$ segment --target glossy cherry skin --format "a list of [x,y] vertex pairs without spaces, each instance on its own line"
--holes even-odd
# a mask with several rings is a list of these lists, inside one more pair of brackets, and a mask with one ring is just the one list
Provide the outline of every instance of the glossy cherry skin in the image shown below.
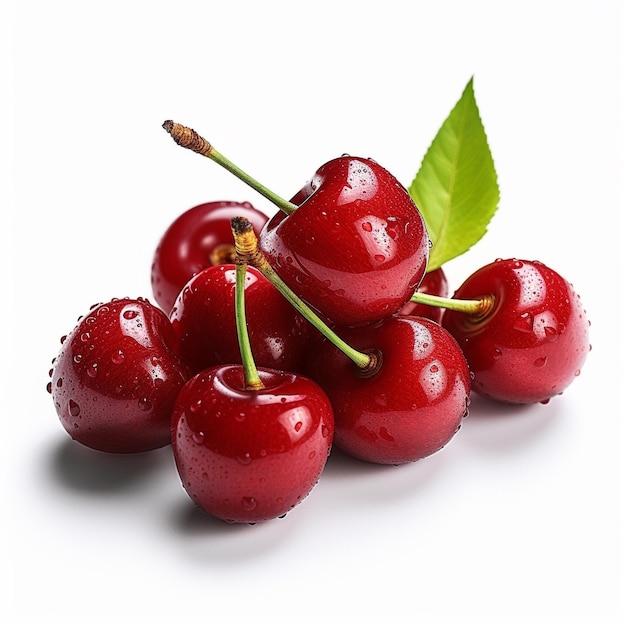
[[177,395],[192,373],[178,355],[176,337],[168,319],[160,309],[141,298],[133,299],[124,298],[97,305],[81,318],[71,333],[62,339],[62,347],[54,362],[48,387],[62,425],[73,439],[91,448],[112,453],[133,453],[155,449],[170,444],[171,412]]
[[338,325],[360,325],[381,319],[395,312],[408,301],[424,277],[429,251],[429,241],[422,216],[404,187],[386,170],[370,159],[344,156],[326,163],[294,198],[300,202],[298,208],[288,216],[280,212],[269,221],[261,232],[260,245],[269,262],[285,282],[323,317]]
[[[180,343],[180,352],[184,359],[192,365],[195,373],[212,365],[242,363],[235,322],[235,303],[236,271],[234,263],[205,268],[189,281],[178,296],[170,314],[172,325]],[[245,292],[247,327],[253,354],[257,366],[294,371],[300,370],[313,328],[261,273],[249,266],[246,271]]]
[[[435,270],[427,272],[417,291],[423,293],[447,298],[449,295],[449,283],[442,267]],[[409,302],[401,308],[398,314],[403,315],[410,315],[429,318],[438,323],[441,323],[443,317],[444,309],[440,307],[436,307],[419,303]]]
[[355,365],[326,340],[322,341],[310,363],[310,374],[328,394],[335,412],[335,445],[348,454],[361,460],[382,464],[401,464],[418,460],[435,453],[448,443],[460,427],[462,419],[468,414],[470,386],[469,370],[458,344],[440,325],[426,318],[394,316],[365,328],[343,329],[341,336],[348,344],[361,351],[381,350],[383,367],[371,377],[363,377]]
[[540,262],[515,259],[499,259],[471,274],[454,294],[455,298],[472,299],[491,294],[495,299],[493,311],[482,318],[446,310],[442,323],[458,341],[467,359],[473,375],[473,390],[482,396],[508,403],[522,404],[544,402],[564,391],[579,373],[589,351],[589,323],[580,298],[569,283],[556,272]]
[[195,504],[210,515],[229,522],[255,523],[283,516],[305,498],[317,483],[325,466],[332,443],[334,427],[332,407],[327,397],[316,383],[302,376],[271,369],[258,368],[265,388],[256,392],[244,389],[243,368],[237,364],[208,368],[190,380],[179,395],[173,414],[172,435],[174,457],[183,486]]
[[179,292],[192,277],[206,267],[234,261],[234,248],[231,227],[231,219],[238,216],[246,217],[251,223],[258,236],[269,217],[247,202],[223,201],[214,201],[205,203],[192,207],[177,217],[165,231],[155,251],[151,272],[151,282],[155,301],[165,312],[169,313]]

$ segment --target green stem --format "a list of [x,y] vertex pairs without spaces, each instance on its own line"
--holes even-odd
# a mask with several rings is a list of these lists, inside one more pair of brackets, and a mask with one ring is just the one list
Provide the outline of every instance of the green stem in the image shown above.
[[172,137],[176,143],[212,160],[234,175],[253,189],[262,195],[275,205],[286,214],[294,212],[298,207],[270,190],[233,163],[218,151],[206,140],[198,134],[195,130],[172,121],[168,120],[163,123],[163,127]]
[[237,334],[244,373],[244,384],[246,389],[254,390],[263,389],[263,384],[258,373],[255,363],[251,347],[247,326],[245,304],[245,283],[247,263],[237,261],[236,266],[235,307],[235,317]]
[[377,352],[367,353],[361,352],[353,348],[343,340],[285,283],[271,266],[258,246],[258,241],[250,222],[244,218],[233,218],[232,223],[237,255],[254,267],[286,298],[299,313],[361,370],[364,375],[370,375],[379,369],[381,365],[381,354]]
[[493,296],[484,296],[478,299],[471,299],[465,300],[438,296],[420,292],[415,292],[411,299],[411,302],[442,308],[463,313],[474,316],[483,316],[490,312],[493,306],[494,300]]

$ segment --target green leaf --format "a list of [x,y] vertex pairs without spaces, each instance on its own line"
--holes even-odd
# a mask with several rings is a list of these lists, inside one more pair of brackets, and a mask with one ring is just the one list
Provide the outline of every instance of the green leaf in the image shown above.
[[428,271],[435,270],[448,261],[464,253],[482,238],[491,219],[497,210],[499,199],[499,189],[494,163],[474,95],[473,77],[467,85],[461,97],[441,127],[424,157],[419,170],[408,190],[423,215],[432,244],[429,258]]

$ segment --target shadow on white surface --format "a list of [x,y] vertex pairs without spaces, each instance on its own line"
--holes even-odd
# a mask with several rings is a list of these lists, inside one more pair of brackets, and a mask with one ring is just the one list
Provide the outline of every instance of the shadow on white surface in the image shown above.
[[132,454],[115,454],[100,452],[84,446],[68,438],[57,441],[50,451],[49,464],[51,475],[58,485],[73,491],[87,493],[92,496],[113,494],[131,491],[137,488],[162,467],[171,453],[167,448],[144,453]]
[[567,416],[567,401],[559,396],[546,404],[512,405],[495,402],[474,394],[470,407],[470,414],[465,420],[457,437],[460,444],[479,449],[481,453],[490,453],[496,455],[508,455],[517,450],[523,450],[535,442],[539,442],[547,437],[548,432],[558,427]]

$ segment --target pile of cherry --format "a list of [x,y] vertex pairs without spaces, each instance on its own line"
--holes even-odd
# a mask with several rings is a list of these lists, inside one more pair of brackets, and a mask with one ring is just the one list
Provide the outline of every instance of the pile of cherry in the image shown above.
[[[171,445],[181,481],[192,500],[207,513],[226,521],[252,523],[283,516],[309,494],[321,476],[332,446],[366,462],[396,465],[415,461],[437,452],[450,441],[468,414],[471,392],[505,403],[544,403],[564,390],[577,376],[590,348],[586,314],[571,284],[541,262],[502,258],[474,272],[450,298],[443,268],[427,273],[429,241],[423,218],[405,188],[386,170],[370,159],[343,156],[324,164],[298,194],[270,219],[248,203],[221,201],[199,205],[181,214],[165,232],[155,252],[152,270],[154,305],[145,298],[119,298],[92,307],[65,338],[52,366],[48,387],[61,423],[75,441],[108,453],[136,453]],[[244,268],[246,326],[257,384],[251,386],[236,326],[235,299],[238,261]],[[235,250],[234,218],[246,226],[256,247],[244,258]]]

